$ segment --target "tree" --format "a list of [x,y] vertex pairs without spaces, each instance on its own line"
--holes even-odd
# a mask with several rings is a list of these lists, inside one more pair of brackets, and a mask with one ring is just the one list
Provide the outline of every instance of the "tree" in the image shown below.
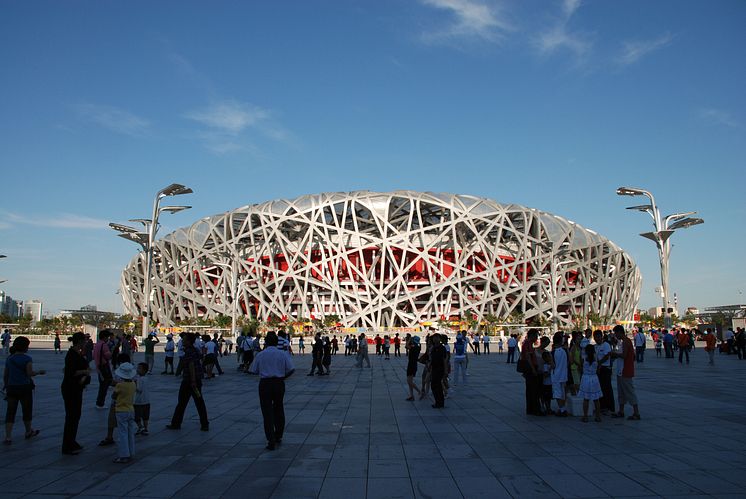
[[32,318],[30,314],[22,317],[18,319],[17,333],[22,334],[27,333],[30,328],[32,322]]
[[488,333],[493,333],[494,331],[495,326],[500,322],[500,320],[496,315],[492,314],[485,314],[484,317],[484,322],[486,323],[487,327]]
[[215,326],[219,328],[227,328],[231,326],[232,322],[232,318],[228,316],[222,314],[218,314],[218,315],[214,320]]
[[332,327],[336,326],[336,324],[340,322],[340,318],[339,316],[334,314],[329,314],[331,315],[326,315],[323,322],[325,327],[329,328]]
[[690,312],[687,312],[683,318],[682,321],[687,327],[692,328],[696,327],[698,323],[696,316]]

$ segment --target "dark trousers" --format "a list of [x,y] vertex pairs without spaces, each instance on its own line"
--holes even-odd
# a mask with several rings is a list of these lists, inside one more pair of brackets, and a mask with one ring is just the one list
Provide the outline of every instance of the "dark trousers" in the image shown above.
[[513,363],[515,360],[515,352],[516,348],[514,347],[508,347],[507,363]]
[[636,354],[636,361],[638,362],[642,362],[644,361],[644,357],[645,347],[643,346],[637,346],[636,348],[635,346]]
[[179,356],[175,374],[176,376],[180,376],[182,374],[183,366],[183,357]]
[[215,356],[214,361],[214,365],[219,375],[223,375],[224,373],[220,365],[218,356]]
[[77,446],[76,438],[80,419],[82,412],[82,406],[83,394],[82,390],[66,390],[62,389],[62,395],[64,403],[65,414],[62,447],[62,452],[75,450]]
[[687,347],[680,347],[679,350],[679,354],[678,359],[679,363],[682,363],[682,360],[685,355],[686,359],[686,362],[689,363],[689,348]]
[[104,406],[107,393],[108,389],[112,382],[112,378],[102,377],[100,373],[98,376],[99,382],[99,386],[96,401],[96,405],[100,407]]
[[599,370],[598,376],[603,396],[600,400],[600,408],[603,410],[607,410],[614,413],[615,407],[614,396],[612,384],[612,368],[602,366]]
[[444,407],[444,394],[442,381],[443,381],[443,373],[436,374],[432,373],[431,376],[431,388],[435,403],[434,405],[437,407]]
[[533,374],[529,372],[524,374],[525,384],[526,408],[526,415],[535,415],[541,413],[540,400],[541,377],[537,374]]
[[281,440],[284,432],[285,422],[284,406],[283,404],[285,389],[284,379],[279,378],[262,378],[259,383],[258,390],[260,402],[260,406],[263,418],[265,436],[268,442],[273,443]]
[[673,348],[672,343],[668,343],[664,342],[665,358],[674,358],[672,349]]
[[490,354],[490,345],[489,343],[485,343],[483,346],[484,353],[486,354]]
[[187,379],[183,379],[179,389],[177,405],[172,416],[171,425],[177,428],[181,426],[186,408],[190,398],[193,398],[200,420],[201,425],[204,429],[209,426],[205,402],[201,392],[201,381],[198,381],[196,386],[199,392],[199,397],[191,385],[191,382]]
[[165,360],[164,373],[169,372],[169,365],[170,367],[170,373],[173,374],[174,370],[173,357],[165,357]]
[[313,353],[312,356],[313,354],[312,364],[310,374],[314,374],[314,370],[317,370],[317,373],[324,373],[323,369],[321,361],[322,361],[322,356],[321,354]]
[[742,360],[746,359],[746,345],[742,344],[740,344],[736,346],[736,347],[739,359]]
[[395,352],[394,354],[396,357],[400,357],[401,355],[400,348],[400,344],[395,344],[394,348]]

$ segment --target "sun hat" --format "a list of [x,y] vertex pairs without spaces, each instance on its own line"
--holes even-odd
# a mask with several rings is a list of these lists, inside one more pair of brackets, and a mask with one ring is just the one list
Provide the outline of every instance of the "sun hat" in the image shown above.
[[134,365],[128,362],[124,362],[116,370],[114,374],[118,377],[125,380],[130,380],[134,378],[136,374],[136,369]]

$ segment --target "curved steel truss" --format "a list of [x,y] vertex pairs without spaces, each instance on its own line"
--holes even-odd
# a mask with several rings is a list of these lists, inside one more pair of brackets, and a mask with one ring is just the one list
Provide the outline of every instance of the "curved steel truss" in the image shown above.
[[[633,260],[612,242],[585,228],[549,213],[472,196],[404,191],[383,193],[358,191],[346,193],[327,193],[261,203],[200,220],[157,241],[154,251],[152,307],[155,320],[168,325],[182,318],[231,315],[233,296],[237,297],[238,313],[265,320],[273,316],[290,320],[338,315],[346,327],[414,326],[422,322],[470,313],[480,319],[489,313],[501,318],[517,312],[528,318],[539,315],[550,319],[556,311],[558,321],[569,325],[573,316],[594,313],[620,319],[631,318],[639,297],[641,275]],[[141,252],[122,273],[122,295],[127,313],[140,314],[143,302],[144,258]]]

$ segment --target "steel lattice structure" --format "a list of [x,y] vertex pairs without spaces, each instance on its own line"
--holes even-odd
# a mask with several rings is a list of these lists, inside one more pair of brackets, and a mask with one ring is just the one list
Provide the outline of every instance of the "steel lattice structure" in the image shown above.
[[[154,320],[167,325],[188,318],[230,315],[232,296],[237,296],[239,313],[267,321],[271,316],[291,320],[338,315],[346,327],[410,326],[466,313],[482,318],[489,313],[501,318],[520,312],[527,319],[539,315],[549,319],[555,309],[560,323],[569,324],[573,316],[594,313],[620,319],[631,318],[639,297],[641,276],[633,260],[612,242],[594,232],[555,215],[525,207],[467,195],[398,191],[385,193],[360,191],[344,193],[325,193],[252,205],[204,219],[159,239],[155,244],[152,304]],[[121,285],[126,312],[139,315],[143,302],[144,257],[140,253],[123,271]],[[233,278],[231,267],[239,274]]]

